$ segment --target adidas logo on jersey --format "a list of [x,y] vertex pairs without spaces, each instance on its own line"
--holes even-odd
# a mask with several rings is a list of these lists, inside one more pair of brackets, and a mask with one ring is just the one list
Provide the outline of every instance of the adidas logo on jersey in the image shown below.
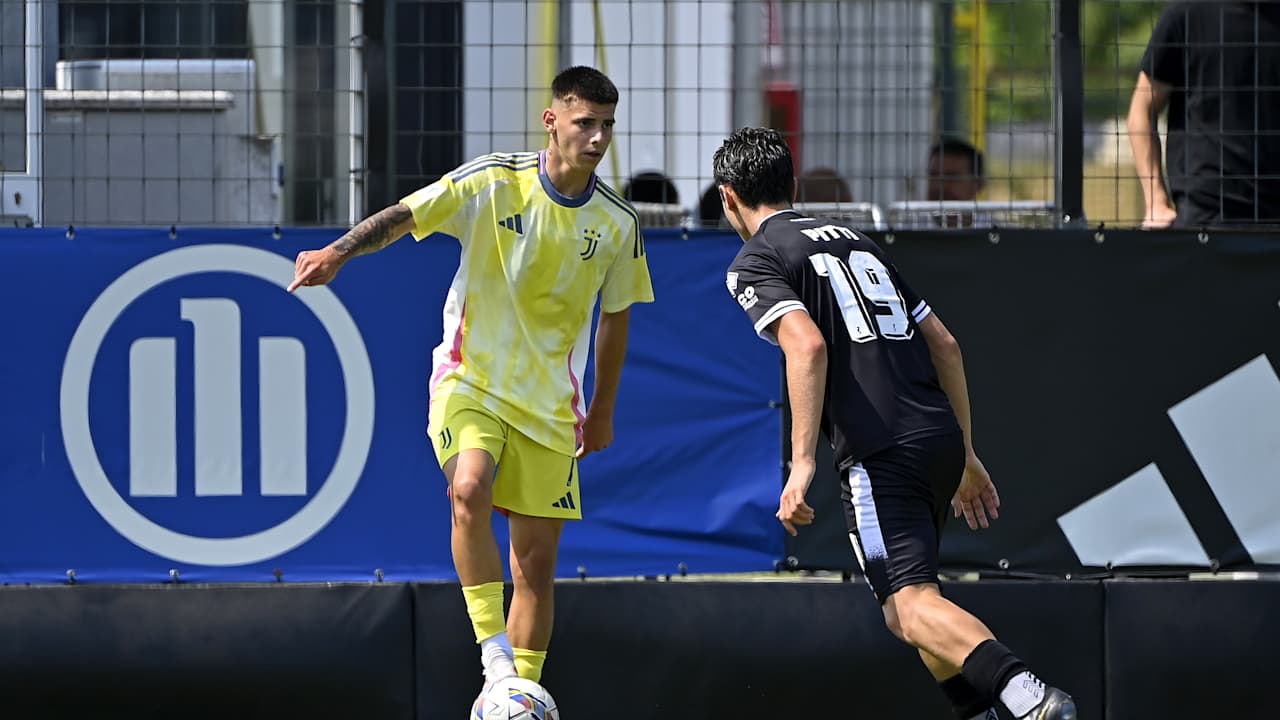
[[552,504],[552,507],[563,509],[576,509],[576,506],[573,500],[572,493],[566,493],[564,497]]
[[519,235],[523,234],[522,215],[518,213],[499,221],[498,224],[503,227],[514,232]]

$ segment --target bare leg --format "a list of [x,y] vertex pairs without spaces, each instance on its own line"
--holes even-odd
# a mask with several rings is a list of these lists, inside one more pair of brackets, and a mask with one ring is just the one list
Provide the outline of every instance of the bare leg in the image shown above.
[[971,651],[983,641],[995,638],[990,630],[977,618],[941,595],[938,585],[920,584],[906,587],[892,594],[884,604],[886,622],[895,635],[920,651],[922,659],[935,678],[943,679],[957,674]]
[[468,449],[460,452],[448,461],[443,469],[450,488],[452,515],[451,546],[455,568],[463,587],[503,581],[502,561],[492,529],[493,489],[495,461],[486,450]]
[[920,656],[922,661],[933,677],[939,682],[955,676],[960,673],[960,667],[954,666],[940,659],[924,650],[918,650]]
[[508,616],[508,635],[514,647],[542,651],[547,650],[551,638],[554,619],[553,589],[559,539],[564,523],[563,519],[543,518],[510,513],[510,559],[514,588],[514,592]]

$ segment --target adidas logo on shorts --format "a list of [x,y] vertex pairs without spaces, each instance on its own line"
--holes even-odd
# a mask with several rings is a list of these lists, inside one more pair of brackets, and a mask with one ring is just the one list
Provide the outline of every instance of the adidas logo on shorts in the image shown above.
[[566,493],[564,497],[552,504],[553,507],[563,509],[576,509],[576,506],[573,500],[572,493]]

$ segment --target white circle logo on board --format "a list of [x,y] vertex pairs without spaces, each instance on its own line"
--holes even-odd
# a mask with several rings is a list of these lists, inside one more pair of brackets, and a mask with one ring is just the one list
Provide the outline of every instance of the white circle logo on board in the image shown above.
[[[112,282],[85,313],[70,343],[63,368],[60,396],[61,422],[65,448],[72,471],[93,508],[123,537],[158,556],[204,566],[232,566],[258,562],[283,554],[307,542],[340,512],[359,482],[371,445],[374,421],[374,382],[368,354],[356,323],[332,291],[324,287],[312,287],[294,296],[317,318],[333,344],[344,380],[346,416],[335,461],[323,483],[297,512],[272,527],[236,537],[206,537],[178,532],[155,522],[130,505],[107,477],[96,449],[90,425],[89,395],[92,375],[103,340],[122,312],[134,301],[162,283],[185,276],[215,272],[242,274],[286,289],[295,263],[269,251],[243,246],[219,244],[180,248],[145,260]],[[215,362],[200,362],[201,354],[216,354],[239,363],[238,306],[230,299],[182,299],[182,317],[194,324],[197,470],[196,495],[238,495],[240,397],[225,398],[227,389],[239,389],[240,378]],[[274,464],[284,468],[263,494],[305,495],[305,389],[299,382],[305,350],[296,338],[260,338],[262,393],[291,394],[299,411],[280,417],[286,422],[262,422],[278,439],[268,450],[286,461],[300,458],[302,462]],[[130,438],[172,435],[171,412],[173,390],[161,384],[161,391],[129,398],[143,410],[149,402],[161,409],[159,413],[132,412]],[[165,377],[155,369],[174,367],[173,338],[143,338],[134,341],[129,356],[131,377]],[[174,496],[173,473],[164,471],[169,451],[162,446],[132,470],[132,495]],[[219,457],[205,464],[213,470],[201,478],[199,454],[223,452],[234,459]],[[266,413],[279,404],[264,395],[259,404]],[[230,461],[238,474],[218,473]]]

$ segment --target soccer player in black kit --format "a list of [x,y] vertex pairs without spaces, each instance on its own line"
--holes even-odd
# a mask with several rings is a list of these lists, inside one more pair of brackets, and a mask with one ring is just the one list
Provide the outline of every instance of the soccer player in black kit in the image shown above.
[[981,621],[942,596],[937,582],[939,537],[948,505],[975,530],[998,516],[999,500],[994,485],[972,447],[967,389],[959,346],[926,302],[912,291],[878,245],[837,221],[807,217],[792,208],[795,186],[792,154],[776,130],[747,127],[731,134],[714,154],[714,175],[727,219],[745,242],[726,275],[727,286],[762,338],[779,345],[784,353],[792,424],[792,457],[777,516],[790,534],[813,521],[813,511],[804,498],[814,476],[818,431],[823,430],[833,447],[851,539],[892,634],[916,648],[960,719],[995,719],[994,703],[1001,702],[1016,719],[1076,720],[1076,707],[1069,695],[1040,681]]

